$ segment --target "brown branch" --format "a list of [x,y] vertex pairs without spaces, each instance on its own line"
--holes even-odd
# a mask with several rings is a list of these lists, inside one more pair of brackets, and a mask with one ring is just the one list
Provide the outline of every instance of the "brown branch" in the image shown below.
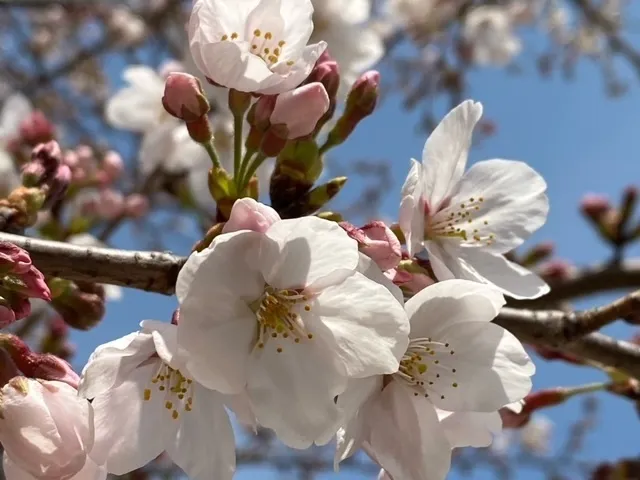
[[634,289],[640,289],[640,259],[630,259],[614,265],[610,264],[584,268],[576,270],[567,280],[553,284],[550,293],[536,300],[518,301],[510,301],[509,306],[523,308],[542,308],[551,304],[582,297],[601,292]]
[[[173,294],[178,273],[187,258],[160,252],[139,252],[102,248],[81,247],[59,242],[28,238],[16,235],[0,233],[0,241],[11,242],[29,251],[35,265],[47,275],[63,277],[75,281],[89,281],[124,286],[169,295]],[[565,330],[565,319],[569,318],[565,312],[553,310],[527,310],[507,307],[503,309],[495,322],[513,333],[524,342],[563,350],[593,362],[616,368],[640,379],[640,347],[597,333],[591,333],[574,341],[575,335],[581,335],[596,327],[598,321],[592,320],[593,312],[589,311],[575,315],[590,319],[585,327]],[[618,302],[599,311],[603,318],[608,319],[615,315],[625,315],[628,307]],[[600,282],[601,290],[605,290],[612,285]],[[607,268],[605,275],[611,274]],[[620,288],[619,282],[615,287]]]
[[494,322],[510,331],[523,342],[562,350],[573,354],[586,360],[615,368],[636,378],[640,379],[640,347],[632,343],[616,339],[600,333],[591,333],[578,340],[568,343],[554,329],[555,322],[565,313],[558,311],[545,311],[523,310],[505,307]]
[[75,281],[84,281],[109,284],[134,288],[167,295],[173,294],[178,273],[187,259],[162,252],[139,252],[105,248],[81,247],[66,243],[43,240],[8,234],[0,233],[0,241],[12,242],[28,251],[35,265],[46,275],[60,277]]

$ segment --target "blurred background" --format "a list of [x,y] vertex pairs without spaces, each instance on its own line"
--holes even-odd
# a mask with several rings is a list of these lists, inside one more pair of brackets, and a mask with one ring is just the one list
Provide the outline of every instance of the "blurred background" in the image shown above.
[[[378,108],[343,145],[328,152],[320,181],[347,175],[349,185],[327,206],[358,226],[372,219],[396,221],[401,189],[412,157],[420,159],[426,136],[448,110],[468,97],[484,105],[484,118],[476,130],[470,162],[498,157],[526,161],[547,179],[551,208],[547,224],[523,247],[523,251],[543,243],[551,255],[536,267],[551,280],[569,274],[573,268],[611,261],[615,254],[631,259],[640,255],[637,242],[615,252],[580,212],[587,194],[603,195],[617,206],[626,188],[640,186],[640,3],[634,0],[314,0],[314,40],[325,39],[341,68],[344,96],[358,76],[371,68],[381,71],[383,88]],[[183,70],[198,75],[190,59],[186,30],[191,2],[176,0],[85,1],[0,0],[0,190],[4,197],[14,185],[24,154],[24,144],[52,129],[68,154],[106,171],[107,157],[115,152],[124,160],[125,174],[107,181],[94,181],[87,168],[74,179],[75,190],[63,206],[33,226],[33,235],[80,244],[86,242],[136,250],[168,250],[185,256],[213,222],[216,208],[202,194],[202,153],[176,128],[167,129],[158,118],[142,118],[134,113],[161,102],[164,71]],[[574,397],[562,405],[537,412],[523,429],[506,429],[490,448],[456,452],[451,479],[640,479],[640,425],[636,401],[632,397],[605,392]],[[378,471],[362,454],[333,473],[331,448],[297,452],[284,448],[266,431],[254,436],[239,429],[239,479],[375,479]],[[90,325],[78,321],[60,335],[58,347],[79,371],[96,346],[133,331],[142,319],[169,320],[177,304],[175,298],[126,289],[106,288],[106,314]],[[597,369],[546,360],[534,354],[537,367],[533,390],[603,381],[607,377]],[[18,328],[40,341],[60,326],[56,313],[40,308]],[[162,457],[146,469],[128,475],[129,479],[181,477]],[[219,139],[229,134],[225,98],[209,85],[214,121],[220,119]],[[618,297],[609,293],[575,301],[574,308],[597,306]],[[636,334],[633,326],[613,324],[604,333],[628,340]]]

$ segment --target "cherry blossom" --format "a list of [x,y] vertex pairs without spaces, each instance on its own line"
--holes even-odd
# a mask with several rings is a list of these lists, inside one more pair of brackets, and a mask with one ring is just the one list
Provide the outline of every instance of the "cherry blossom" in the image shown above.
[[425,143],[422,164],[413,159],[411,169],[403,187],[399,221],[407,242],[407,248],[412,255],[426,248],[434,271],[438,279],[462,278],[495,285],[504,293],[515,298],[536,298],[548,292],[549,288],[545,282],[532,272],[504,258],[503,254],[522,244],[529,235],[544,224],[549,207],[546,193],[546,182],[537,172],[523,162],[496,159],[479,162],[464,172],[474,127],[482,115],[482,105],[472,101],[466,101],[447,114]]
[[78,397],[76,389],[63,382],[36,380],[23,377],[14,377],[2,389],[2,399],[0,421],[0,437],[4,450],[4,471],[7,478],[19,480],[40,479],[50,479],[101,480],[106,478],[106,472],[95,463],[89,456],[94,445],[94,423],[92,406],[89,402]]
[[6,197],[11,191],[20,184],[20,176],[11,155],[7,151],[8,143],[18,135],[21,122],[32,112],[32,107],[28,99],[20,94],[14,94],[7,98],[0,112],[0,193],[2,197]]
[[535,369],[520,343],[512,334],[491,322],[505,302],[501,294],[491,287],[464,280],[447,280],[425,288],[408,301],[405,307],[411,323],[410,343],[396,373],[392,375],[351,380],[349,388],[337,401],[346,419],[344,427],[339,430],[336,464],[348,457],[361,447],[394,479],[444,479],[449,469],[451,448],[461,446],[483,446],[490,443],[491,435],[499,430],[500,420],[497,410],[503,406],[524,398],[531,389],[531,377]]
[[[398,298],[370,277],[386,278],[371,261],[365,269],[378,271],[361,273],[358,269],[361,259],[357,245],[337,224],[313,216],[298,219],[276,220],[262,233],[244,230],[219,235],[207,249],[190,257],[178,277],[177,293],[180,304],[179,343],[188,354],[187,368],[205,386],[230,394],[246,392],[258,422],[265,427],[273,429],[282,441],[291,447],[306,448],[314,442],[321,444],[328,442],[337,429],[340,413],[333,399],[346,389],[348,379],[395,372],[407,345],[408,321]],[[238,211],[234,206],[230,221]]]
[[466,17],[463,28],[463,35],[472,49],[474,61],[481,65],[496,65],[501,66],[510,62],[521,50],[521,43],[518,37],[512,32],[512,19],[508,9],[498,5],[483,5],[472,9]]
[[313,7],[310,0],[195,0],[189,23],[189,41],[192,56],[197,67],[210,79],[220,85],[241,91],[268,94],[279,94],[298,86],[309,74],[320,56],[326,48],[326,43],[322,41],[311,45],[307,45],[313,29],[312,17]]
[[105,464],[109,473],[124,474],[143,466],[165,451],[175,463],[187,473],[191,479],[231,479],[235,468],[235,451],[233,431],[221,395],[203,387],[194,380],[182,360],[183,353],[177,347],[177,329],[175,325],[154,321],[142,321],[140,331],[103,345],[94,352],[84,370],[79,392],[83,397],[91,399],[95,414],[96,438],[94,459]]
[[384,48],[383,39],[376,29],[368,24],[372,7],[370,0],[353,0],[346,2],[339,0],[313,0],[314,11],[313,16],[314,29],[311,40],[325,40],[332,57],[338,64],[340,68],[341,84],[340,92],[344,96],[360,74],[373,67],[380,61],[384,54]]

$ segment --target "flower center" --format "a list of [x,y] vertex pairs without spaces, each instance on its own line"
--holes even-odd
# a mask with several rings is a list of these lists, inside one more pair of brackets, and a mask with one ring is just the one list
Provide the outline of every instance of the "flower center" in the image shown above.
[[[279,290],[267,285],[263,294],[254,304],[254,309],[258,324],[258,337],[256,346],[263,349],[268,340],[281,338],[286,339],[292,339],[294,343],[299,343],[304,340],[309,340],[313,339],[313,334],[307,332],[302,317],[296,310],[303,308],[305,312],[309,312],[312,306],[307,303],[309,297],[297,290],[291,289]],[[279,341],[276,350],[279,354],[284,350]]]
[[489,223],[487,220],[480,222],[474,217],[481,208],[484,201],[482,197],[475,198],[471,197],[468,202],[460,203],[457,207],[449,205],[437,212],[432,216],[426,208],[425,211],[425,224],[424,237],[427,239],[434,239],[438,237],[459,238],[461,242],[470,245],[474,245],[483,244],[488,246],[492,244],[495,239],[495,235],[487,231]]
[[165,408],[171,412],[171,416],[174,420],[179,418],[179,409],[189,412],[192,410],[194,393],[193,384],[193,380],[184,376],[179,370],[175,370],[163,362],[160,362],[160,366],[151,380],[152,387],[144,390],[144,401],[150,401],[154,386],[165,398]]
[[[266,64],[270,68],[279,62],[284,48],[286,44],[286,40],[276,38],[272,32],[263,32],[259,29],[253,30],[253,37],[249,40],[250,52],[254,55],[262,59]],[[234,32],[229,35],[226,34],[221,37],[221,41],[243,41],[237,32]],[[287,60],[286,65],[291,66],[296,62]]]
[[431,395],[438,395],[443,401],[446,396],[438,392],[439,388],[444,386],[449,381],[452,387],[457,388],[459,383],[452,381],[457,372],[456,368],[452,368],[447,365],[455,352],[449,343],[436,342],[429,338],[411,339],[409,346],[400,363],[399,371],[392,375],[413,389],[415,397],[421,395],[427,398]]

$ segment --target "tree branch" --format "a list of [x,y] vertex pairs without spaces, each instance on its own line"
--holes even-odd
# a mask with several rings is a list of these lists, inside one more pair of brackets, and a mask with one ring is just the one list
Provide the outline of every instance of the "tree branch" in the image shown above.
[[[169,295],[174,294],[176,279],[187,258],[161,252],[137,252],[105,248],[81,247],[65,243],[29,238],[0,232],[0,241],[12,242],[28,251],[35,265],[46,275],[62,277],[74,281],[86,281],[124,286]],[[509,330],[524,342],[564,350],[588,360],[619,369],[640,379],[640,347],[597,333],[591,333],[574,341],[576,337],[593,330],[602,322],[616,315],[625,315],[630,305],[637,305],[638,294],[634,294],[632,301],[624,299],[600,310],[599,320],[593,320],[595,310],[570,314],[555,310],[528,310],[505,307],[494,322]],[[640,262],[635,261],[613,268],[586,270],[587,282],[578,276],[564,284],[562,295],[575,296],[585,292],[577,291],[577,286],[583,285],[589,293],[626,287],[637,287],[640,280]],[[568,317],[572,322],[576,318],[587,318],[585,326],[565,328]],[[612,271],[618,272],[622,280],[612,281]],[[625,272],[625,265],[634,265],[635,272]],[[597,271],[604,277],[608,282],[598,278]],[[599,284],[599,290],[589,283]]]
[[576,341],[568,342],[554,329],[555,323],[565,313],[560,311],[545,311],[523,310],[505,307],[493,322],[510,331],[523,342],[558,349],[569,352],[581,358],[620,370],[640,380],[640,347],[632,343],[616,339],[600,333],[591,333]]

